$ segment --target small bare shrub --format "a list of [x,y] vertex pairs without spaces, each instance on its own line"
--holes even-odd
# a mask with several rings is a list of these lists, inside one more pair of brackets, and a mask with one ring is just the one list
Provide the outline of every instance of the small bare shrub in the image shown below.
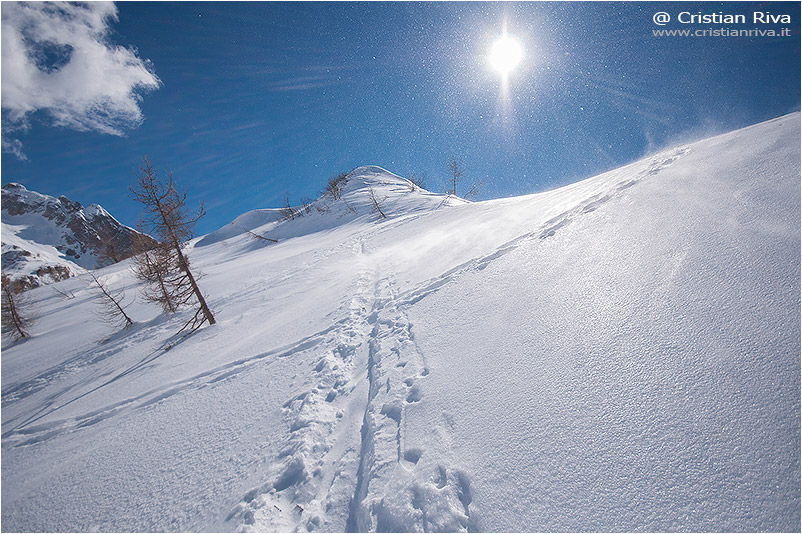
[[477,198],[480,188],[486,183],[486,178],[482,179],[471,187],[471,188],[464,196],[465,199],[473,198]]
[[65,291],[58,288],[54,286],[52,286],[53,291],[61,297],[62,299],[67,300],[71,300],[75,298],[75,295],[73,291]]
[[[450,195],[458,196],[457,190],[458,184],[462,181],[463,173],[461,166],[453,154],[448,165],[450,177],[446,193]],[[474,184],[464,196],[463,198],[475,198],[478,194],[480,188],[485,182],[485,180],[481,180]]]
[[280,207],[280,212],[282,216],[282,220],[290,220],[294,219],[296,215],[296,211],[292,207],[290,203],[290,196],[287,192],[284,197],[283,203],[281,209]]
[[311,213],[312,207],[315,200],[307,197],[301,198],[301,207],[299,210],[299,215],[306,215]]
[[410,174],[407,179],[409,180],[410,184],[410,191],[414,191],[418,189],[425,189],[425,175],[419,176],[415,174]]
[[348,172],[342,172],[329,179],[325,189],[325,192],[330,194],[334,200],[339,200],[342,195],[342,190],[347,181]]
[[278,243],[278,240],[270,238],[267,237],[256,233],[251,230],[245,229],[246,234],[253,239],[259,241],[265,241],[269,242]]
[[99,314],[100,318],[109,324],[118,325],[126,328],[132,325],[133,321],[124,310],[131,304],[124,302],[125,298],[125,294],[123,290],[112,290],[106,283],[102,281],[90,270],[89,274],[92,279],[96,292],[96,298],[101,307]]
[[368,190],[369,196],[372,202],[373,212],[377,212],[380,216],[381,219],[387,218],[386,214],[382,210],[380,203],[387,199],[386,197],[380,200],[376,196],[375,192],[373,188],[369,186]]

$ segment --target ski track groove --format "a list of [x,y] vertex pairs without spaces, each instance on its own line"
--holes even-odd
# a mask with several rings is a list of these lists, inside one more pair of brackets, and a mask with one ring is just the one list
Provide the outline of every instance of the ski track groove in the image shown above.
[[594,211],[620,194],[649,176],[653,176],[669,166],[680,157],[688,153],[690,149],[684,146],[663,154],[659,154],[651,159],[649,166],[635,177],[616,183],[611,190],[591,196],[577,206],[548,220],[537,230],[520,235],[501,245],[492,252],[483,256],[469,260],[397,296],[397,305],[404,307],[413,305],[465,272],[482,270],[489,266],[493,261],[502,257],[528,242],[535,240],[544,240],[554,236],[561,229],[572,223],[577,217]]

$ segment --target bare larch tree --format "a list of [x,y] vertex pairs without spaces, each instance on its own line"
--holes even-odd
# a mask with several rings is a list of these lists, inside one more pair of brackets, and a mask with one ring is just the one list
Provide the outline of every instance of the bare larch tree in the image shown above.
[[125,294],[122,289],[116,290],[112,290],[106,283],[101,280],[91,271],[88,271],[94,287],[96,291],[96,298],[101,307],[100,318],[108,323],[122,326],[126,328],[132,325],[133,321],[128,315],[125,310],[130,303],[125,304]]
[[347,181],[348,173],[344,171],[339,173],[328,180],[324,193],[329,193],[334,200],[339,200],[342,195],[342,191]]
[[369,186],[368,191],[370,199],[372,204],[373,212],[377,212],[379,214],[381,219],[388,218],[384,212],[381,207],[380,203],[387,198],[386,197],[380,200],[376,196],[375,192],[371,186]]
[[0,315],[2,319],[2,333],[13,341],[17,341],[21,339],[30,337],[29,330],[35,320],[33,312],[30,307],[30,298],[21,291],[18,291],[9,277],[3,274],[1,280],[2,301],[0,304]]
[[[463,175],[462,167],[452,153],[448,167],[450,176],[447,194],[458,196],[457,191],[457,186]],[[484,184],[486,180],[481,180],[474,184],[473,184],[463,198],[473,198],[478,196],[479,190]]]
[[188,328],[192,331],[198,329],[204,323],[215,324],[216,320],[210,310],[191,270],[189,259],[184,253],[183,248],[187,241],[193,237],[194,226],[205,214],[202,202],[195,215],[188,215],[186,208],[186,192],[178,190],[171,172],[167,172],[162,179],[145,157],[139,168],[137,184],[130,189],[134,199],[144,205],[142,220],[145,229],[161,243],[162,251],[153,255],[163,254],[167,257],[159,259],[158,267],[165,268],[163,280],[167,293],[172,299],[172,303],[179,307],[195,300],[197,304],[196,312],[180,331]]
[[135,277],[146,284],[142,291],[142,295],[146,301],[158,303],[164,312],[171,314],[177,311],[177,298],[170,290],[168,281],[171,272],[175,273],[177,269],[169,264],[174,257],[169,248],[163,244],[159,244],[155,247],[147,248],[139,245],[145,240],[139,240],[135,242],[136,253],[132,259],[132,266]]
[[280,212],[282,216],[282,220],[291,220],[295,218],[296,212],[291,205],[290,200],[290,196],[287,192],[284,197],[283,203]]
[[457,196],[457,185],[463,173],[461,167],[453,154],[452,153],[451,159],[448,165],[449,171],[450,172],[449,185],[447,192],[447,194]]
[[114,236],[106,236],[105,238],[101,238],[101,245],[98,254],[98,261],[99,265],[104,266],[112,265],[112,264],[117,263],[123,259],[123,255],[118,248],[114,241]]
[[248,236],[252,239],[258,241],[263,241],[267,242],[278,243],[278,240],[264,236],[253,231],[245,228],[243,228]]
[[417,189],[425,189],[425,174],[418,175],[416,174],[410,174],[407,178],[410,183],[410,190],[414,191]]

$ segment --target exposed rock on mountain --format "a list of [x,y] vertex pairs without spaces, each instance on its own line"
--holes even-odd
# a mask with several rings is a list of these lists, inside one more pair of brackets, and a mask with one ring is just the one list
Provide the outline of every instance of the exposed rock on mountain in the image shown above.
[[85,208],[78,202],[63,196],[56,198],[29,190],[17,183],[9,183],[2,188],[2,256],[3,270],[18,284],[28,288],[62,280],[78,274],[85,269],[91,269],[127,258],[133,254],[135,240],[141,237],[147,245],[154,242],[150,237],[120,223],[99,205],[93,204]]

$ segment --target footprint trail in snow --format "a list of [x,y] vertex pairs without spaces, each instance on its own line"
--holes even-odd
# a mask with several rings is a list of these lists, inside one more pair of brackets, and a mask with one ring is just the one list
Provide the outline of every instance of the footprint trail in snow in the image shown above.
[[315,359],[316,386],[287,400],[282,409],[289,436],[265,483],[248,492],[226,520],[239,531],[319,531],[392,530],[397,531],[464,530],[469,526],[470,489],[467,475],[452,466],[443,429],[434,429],[428,445],[406,443],[405,413],[423,400],[421,384],[428,374],[422,354],[416,347],[407,317],[393,302],[397,295],[389,279],[380,279],[377,269],[368,266],[361,239],[354,247],[358,261],[365,265],[356,278],[354,295],[347,307],[348,318],[316,345],[294,354],[296,358]]
[[360,268],[345,319],[319,343],[296,354],[296,358],[315,359],[316,386],[287,400],[282,410],[290,433],[287,443],[273,466],[273,474],[265,484],[248,492],[227,518],[239,531],[477,531],[477,520],[471,517],[471,479],[453,456],[448,420],[415,435],[408,435],[405,415],[425,400],[423,387],[429,372],[404,309],[418,302],[467,270],[479,270],[525,243],[535,243],[551,236],[578,217],[592,212],[641,180],[660,172],[690,150],[683,147],[654,157],[639,174],[545,222],[542,227],[505,243],[489,254],[475,258],[405,292],[396,290],[392,277],[381,278],[378,265],[371,265],[365,246],[366,236],[356,238],[351,248]]

